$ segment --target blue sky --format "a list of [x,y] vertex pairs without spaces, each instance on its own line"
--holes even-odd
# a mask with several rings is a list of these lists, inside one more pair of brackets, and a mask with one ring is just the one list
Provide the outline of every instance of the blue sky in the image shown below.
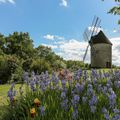
[[[116,42],[115,39],[118,41],[120,37],[120,26],[117,25],[117,21],[119,18],[118,16],[114,16],[109,14],[107,14],[107,12],[112,6],[117,5],[111,0],[103,2],[100,0],[95,0],[89,1],[91,0],[0,0],[0,32],[6,35],[7,35],[15,31],[18,31],[29,32],[31,37],[34,41],[34,45],[37,46],[41,44],[48,45],[46,46],[51,46],[56,53],[60,55],[66,59],[72,59],[70,58],[78,59],[78,60],[82,58],[86,43],[83,42],[83,38],[82,36],[85,29],[85,28],[90,26],[94,15],[96,15],[100,17],[102,21],[101,26],[103,30],[107,36],[109,38]],[[80,50],[83,52],[77,56],[77,52]],[[73,51],[69,50],[70,45],[71,45],[71,49],[75,51]],[[118,44],[115,43],[115,49]],[[69,53],[71,54],[72,51],[74,53],[70,56]],[[89,54],[87,60],[89,61]],[[79,45],[81,46],[79,50],[79,48],[78,44]],[[118,64],[117,62],[114,64]],[[77,50],[74,49],[76,48]]]

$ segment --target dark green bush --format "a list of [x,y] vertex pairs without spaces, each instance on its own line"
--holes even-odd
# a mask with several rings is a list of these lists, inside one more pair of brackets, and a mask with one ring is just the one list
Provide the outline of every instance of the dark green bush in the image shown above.
[[[2,82],[2,83],[6,83],[10,81],[12,78],[12,76],[14,79],[13,80],[18,81],[22,79],[19,77],[22,77],[22,71],[23,71],[21,67],[22,62],[21,64],[21,62],[16,56],[12,55],[4,55],[0,56],[0,78]],[[13,73],[15,75],[17,75],[16,80],[15,80],[15,76],[13,77]]]
[[34,59],[30,67],[30,70],[36,72],[34,73],[39,73],[39,74],[46,71],[51,72],[50,64],[46,61],[43,59]]

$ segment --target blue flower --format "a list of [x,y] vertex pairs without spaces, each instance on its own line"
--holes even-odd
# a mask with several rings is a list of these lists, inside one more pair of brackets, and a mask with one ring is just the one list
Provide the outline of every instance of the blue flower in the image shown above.
[[104,114],[109,112],[107,110],[105,107],[104,107],[103,106],[102,111]]
[[91,112],[94,113],[95,113],[96,109],[96,106],[90,106]]
[[92,106],[97,104],[98,100],[96,96],[94,94],[91,99],[89,101],[89,105]]
[[62,99],[63,98],[66,98],[66,93],[63,91],[61,94]]
[[115,108],[114,110],[113,108],[113,111],[115,114],[120,113],[120,110]]
[[43,117],[45,114],[45,107],[43,106],[40,107],[40,112]]
[[67,98],[63,100],[62,99],[61,106],[66,112],[68,109],[68,99]]
[[120,120],[120,115],[119,114],[115,114],[112,118],[112,120]]
[[78,115],[78,110],[74,110],[72,114],[72,118],[75,120],[77,119]]
[[116,103],[116,93],[115,95],[114,91],[111,91],[110,95],[109,96],[109,100],[110,108],[114,108]]
[[108,113],[106,114],[104,114],[104,118],[107,120],[110,120],[110,117]]
[[31,90],[33,91],[37,90],[35,88],[35,82],[32,80],[30,83]]
[[92,84],[88,84],[87,89],[87,95],[90,96],[94,94],[93,88]]
[[78,83],[76,83],[75,88],[75,92],[77,92],[77,94],[82,93],[82,92],[84,89],[84,84],[81,84],[81,85]]

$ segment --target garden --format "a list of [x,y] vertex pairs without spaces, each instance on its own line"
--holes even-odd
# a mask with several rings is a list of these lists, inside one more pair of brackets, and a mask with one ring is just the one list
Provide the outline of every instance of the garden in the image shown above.
[[79,69],[70,75],[67,70],[62,71],[59,73],[54,72],[50,74],[47,72],[39,74],[35,74],[34,72],[28,73],[30,72],[25,72],[23,76],[24,82],[21,84],[17,85],[17,88],[15,83],[13,83],[7,93],[8,102],[3,115],[2,114],[2,119],[5,120],[49,120],[104,120],[119,120],[120,118],[120,71],[116,69],[117,70],[98,70],[92,69],[91,71]]

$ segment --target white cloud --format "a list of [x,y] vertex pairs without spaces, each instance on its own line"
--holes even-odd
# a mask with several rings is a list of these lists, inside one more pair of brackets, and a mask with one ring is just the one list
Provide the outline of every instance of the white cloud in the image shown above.
[[[79,40],[72,39],[70,40],[66,41],[68,42],[61,42],[63,43],[59,45],[60,53],[57,53],[66,59],[69,60],[69,59],[74,60],[78,60],[82,61],[83,59],[83,55],[84,57],[85,50],[88,44],[87,42],[80,42]],[[89,52],[88,50],[88,54],[86,60],[88,63],[89,61],[88,60],[89,56]]]
[[62,40],[66,39],[65,38],[60,36],[55,35],[55,39]]
[[52,35],[48,34],[42,37],[45,39],[50,40],[64,40],[64,37],[59,36],[55,35]]
[[8,2],[12,4],[15,4],[15,0],[0,0],[0,3],[7,3]]
[[66,6],[68,6],[68,1],[66,0],[61,0],[60,6],[68,7]]
[[112,49],[112,60],[113,64],[118,65],[120,66],[120,37],[115,37],[117,38],[111,38],[110,40],[112,43],[113,44]]
[[54,35],[46,34],[48,35],[46,35],[42,37],[48,40],[54,40]]

